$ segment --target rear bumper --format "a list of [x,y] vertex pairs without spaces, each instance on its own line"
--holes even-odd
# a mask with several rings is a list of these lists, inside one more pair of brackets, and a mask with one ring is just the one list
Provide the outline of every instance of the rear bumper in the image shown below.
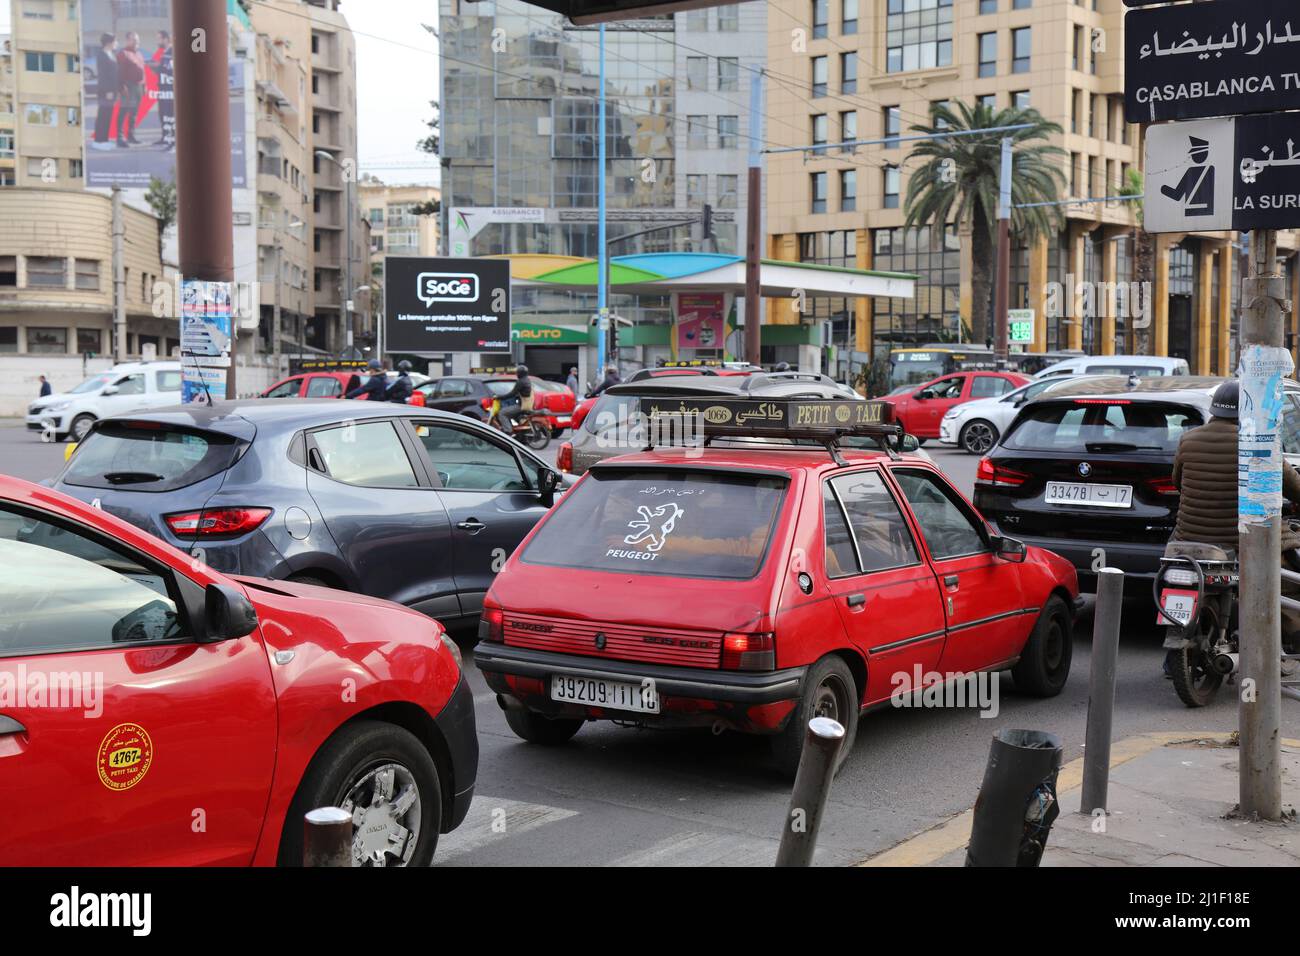
[[450,763],[451,783],[450,805],[445,809],[440,832],[447,833],[459,826],[465,818],[474,794],[479,756],[479,748],[477,739],[473,695],[468,683],[462,673],[459,683],[448,702],[434,720],[447,748]]
[[[748,732],[772,732],[780,729],[802,692],[807,668],[802,666],[757,673],[677,667],[628,661],[610,661],[482,642],[474,650],[474,660],[489,685],[509,707],[511,699],[533,710],[551,715],[583,716],[589,719],[608,717],[658,724],[707,725],[719,721]],[[549,679],[555,675],[614,680],[640,684],[652,680],[662,702],[657,715],[578,706],[550,700]]]
[[1096,590],[1096,573],[1092,567],[1112,567],[1124,571],[1126,594],[1150,593],[1151,585],[1159,568],[1159,561],[1165,550],[1165,544],[1150,544],[1102,540],[1068,539],[1028,536],[1009,531],[1006,533],[1030,545],[1054,552],[1072,563],[1076,569],[1081,591],[1090,593]]

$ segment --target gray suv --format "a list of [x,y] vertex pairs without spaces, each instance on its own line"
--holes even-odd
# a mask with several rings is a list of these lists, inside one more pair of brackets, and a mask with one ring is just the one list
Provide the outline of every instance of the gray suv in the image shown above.
[[54,488],[125,519],[225,573],[320,584],[403,603],[451,625],[475,621],[498,568],[549,507],[565,482],[550,466],[511,439],[463,416],[396,404],[325,399],[258,399],[162,409],[98,421],[55,481]]
[[605,391],[573,434],[570,442],[571,454],[561,453],[560,460],[569,474],[581,475],[594,464],[605,459],[641,450],[636,431],[627,425],[643,396],[667,397],[693,395],[709,395],[721,398],[767,398],[862,399],[857,393],[827,377],[816,373],[789,371],[790,372],[756,373],[746,376],[705,376],[690,374],[661,376],[612,386]]

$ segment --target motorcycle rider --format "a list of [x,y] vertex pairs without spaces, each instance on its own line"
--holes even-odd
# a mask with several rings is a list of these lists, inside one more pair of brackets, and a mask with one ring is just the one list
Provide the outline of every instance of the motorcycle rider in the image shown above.
[[586,396],[592,398],[597,396],[610,387],[623,382],[616,366],[610,365],[605,371],[605,376],[601,383]]
[[515,425],[514,414],[521,412],[531,412],[533,408],[533,389],[526,364],[519,364],[516,369],[517,380],[511,390],[500,397],[499,417],[512,431]]
[[367,364],[370,376],[365,383],[347,392],[344,398],[351,399],[364,395],[371,401],[383,401],[386,395],[388,386],[387,379],[381,363],[377,360],[372,359]]
[[386,395],[387,401],[400,404],[408,404],[414,389],[410,373],[412,366],[408,360],[402,360],[397,366],[399,374],[395,381],[387,388]]
[[[1176,528],[1170,540],[1211,544],[1226,549],[1238,549],[1238,416],[1239,382],[1232,380],[1219,385],[1212,397],[1210,422],[1182,433],[1174,462],[1173,481],[1180,494]],[[1281,563],[1285,569],[1300,571],[1300,532],[1285,519],[1282,524]],[[1300,502],[1300,473],[1283,461],[1283,495],[1290,502]],[[1300,634],[1300,615],[1282,609],[1282,642],[1290,648]],[[1297,588],[1283,580],[1283,594],[1297,597]],[[1295,662],[1287,661],[1284,665],[1284,673],[1294,670]]]

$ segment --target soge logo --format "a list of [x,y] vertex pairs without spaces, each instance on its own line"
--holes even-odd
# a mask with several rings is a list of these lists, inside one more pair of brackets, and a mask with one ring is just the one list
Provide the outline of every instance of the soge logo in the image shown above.
[[476,301],[479,296],[478,277],[472,274],[423,272],[417,276],[417,295],[421,302],[428,306],[432,303],[449,301],[470,302]]

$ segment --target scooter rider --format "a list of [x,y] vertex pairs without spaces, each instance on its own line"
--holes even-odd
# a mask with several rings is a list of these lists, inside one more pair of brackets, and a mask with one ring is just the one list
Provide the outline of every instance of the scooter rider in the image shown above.
[[516,369],[517,380],[511,390],[500,397],[500,407],[499,416],[512,430],[515,424],[514,415],[519,412],[531,412],[533,408],[533,387],[530,380],[527,365],[519,364]]
[[414,388],[410,373],[412,366],[408,360],[402,360],[397,366],[399,374],[395,381],[387,388],[386,397],[389,402],[401,404],[406,404],[412,395]]
[[[1234,380],[1221,384],[1212,395],[1210,422],[1182,433],[1174,462],[1173,481],[1180,494],[1177,522],[1171,541],[1200,542],[1234,550],[1238,548],[1238,415],[1239,383]],[[1282,524],[1281,560],[1283,568],[1300,571],[1300,532],[1285,519]],[[1283,495],[1290,502],[1300,502],[1300,473],[1283,461]],[[1300,637],[1300,616],[1283,608],[1282,630],[1283,644],[1290,646]],[[1296,597],[1297,588],[1283,581],[1283,593]]]
[[357,398],[363,395],[372,401],[384,401],[388,387],[387,378],[381,363],[377,360],[372,359],[367,364],[370,376],[365,383],[347,392],[345,398],[350,399]]
[[604,378],[601,383],[588,393],[587,397],[590,398],[598,396],[607,389],[613,385],[620,384],[622,380],[620,375],[616,366],[612,365],[606,368]]

